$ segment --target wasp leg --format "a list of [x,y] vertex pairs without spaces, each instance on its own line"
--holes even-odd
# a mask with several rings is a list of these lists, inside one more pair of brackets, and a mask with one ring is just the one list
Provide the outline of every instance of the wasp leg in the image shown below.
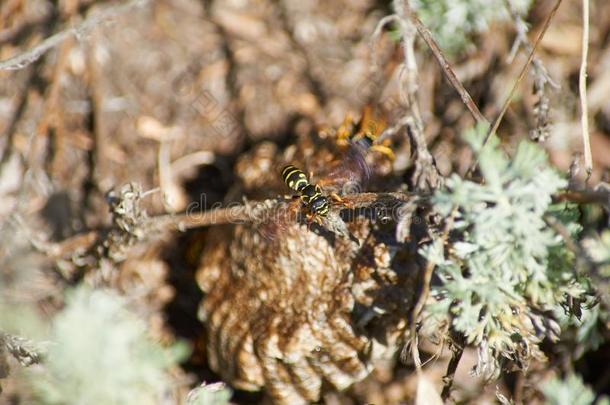
[[337,130],[336,134],[338,143],[345,143],[349,138],[352,132],[353,128],[353,120],[352,115],[348,113],[345,118],[343,122]]
[[313,223],[315,223],[319,225],[319,219],[317,215],[315,213],[307,212],[305,216],[305,219],[308,232],[309,231],[311,231],[311,227]]
[[384,155],[393,162],[395,159],[395,155],[391,148],[389,146],[383,145],[378,145],[380,144],[371,146],[371,150],[376,151]]
[[353,204],[350,202],[344,199],[336,193],[335,192],[331,192],[329,195],[329,196],[336,204],[341,205],[347,208],[351,208]]
[[329,195],[335,202],[339,203],[343,203],[344,201],[337,193],[333,192],[332,191]]

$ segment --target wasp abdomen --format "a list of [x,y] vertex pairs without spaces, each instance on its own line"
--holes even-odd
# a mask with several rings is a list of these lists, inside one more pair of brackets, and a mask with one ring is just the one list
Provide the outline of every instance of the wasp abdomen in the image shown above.
[[282,171],[282,178],[288,187],[300,193],[301,199],[311,212],[321,216],[327,215],[329,210],[329,202],[327,197],[322,194],[322,190],[318,185],[310,184],[304,172],[292,165],[287,165]]
[[284,167],[282,171],[282,177],[287,186],[292,189],[300,193],[309,183],[306,176],[304,172],[292,165],[289,165]]

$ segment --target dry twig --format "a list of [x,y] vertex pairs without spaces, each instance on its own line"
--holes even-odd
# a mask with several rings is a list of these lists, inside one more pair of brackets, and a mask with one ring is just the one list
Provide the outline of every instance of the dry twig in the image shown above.
[[588,115],[587,94],[587,66],[589,34],[589,0],[582,0],[583,16],[582,50],[581,63],[579,75],[579,91],[581,110],[581,123],[583,143],[585,166],[587,174],[587,181],[590,176],[593,168],[590,142],[589,135]]
[[434,158],[428,149],[426,140],[424,134],[424,127],[417,98],[418,84],[418,75],[414,49],[415,35],[415,28],[410,21],[409,16],[412,13],[409,7],[408,0],[396,0],[394,3],[394,9],[401,23],[402,33],[401,41],[404,55],[404,72],[406,76],[406,99],[412,118],[412,125],[407,126],[409,136],[414,146],[415,158],[415,170],[412,176],[412,183],[416,190],[421,191],[427,191],[438,188],[442,182],[442,179],[434,161]]
[[131,0],[124,4],[117,7],[112,7],[88,18],[77,26],[59,32],[47,38],[29,50],[0,62],[0,70],[17,70],[25,68],[37,60],[48,51],[61,43],[69,37],[73,36],[79,39],[94,27],[107,20],[129,11],[134,7],[146,4],[150,0]]
[[[505,101],[498,115],[495,119],[492,126],[488,130],[484,140],[483,145],[487,143],[492,134],[495,134],[512,100],[514,93],[526,74],[529,66],[532,62],[536,51],[549,26],[552,19],[556,13],[562,1],[563,0],[557,0],[555,5],[547,17],[542,30],[538,36],[531,50],[526,62],[522,68]],[[478,163],[477,159],[467,172],[467,176],[470,175]]]
[[[550,134],[549,114],[550,110],[550,101],[546,91],[547,84],[557,90],[560,86],[553,81],[542,61],[539,57],[535,56],[532,62],[532,70],[534,82],[534,93],[537,99],[534,108],[534,113],[536,121],[534,128],[530,130],[530,138],[536,142],[545,142]],[[510,12],[516,31],[516,37],[506,62],[512,63],[520,47],[523,46],[526,52],[531,52],[533,47],[528,38],[527,34],[529,30],[527,25],[522,16],[515,8],[510,0],[505,0],[506,7]]]
[[447,367],[447,371],[443,379],[444,385],[441,394],[442,401],[446,401],[449,397],[451,393],[451,390],[456,371],[464,351],[464,341],[463,337],[454,338],[451,349],[452,349],[452,356],[449,363]]
[[445,76],[460,96],[466,106],[477,122],[488,126],[490,124],[480,111],[472,99],[468,92],[460,82],[453,70],[428,29],[421,21],[414,12],[410,11],[409,10],[408,17],[411,22],[416,28],[430,49],[437,60]]

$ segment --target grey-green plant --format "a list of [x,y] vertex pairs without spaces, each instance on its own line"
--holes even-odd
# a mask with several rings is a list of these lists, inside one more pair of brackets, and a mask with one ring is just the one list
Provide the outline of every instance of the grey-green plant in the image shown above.
[[554,378],[544,384],[541,389],[542,393],[544,394],[547,405],[591,405],[595,403],[597,405],[610,405],[608,398],[601,398],[595,402],[595,395],[591,388],[584,384],[580,376],[572,373],[562,379],[558,378]]
[[[506,6],[506,0],[413,0],[409,3],[416,9],[419,16],[424,23],[432,32],[440,47],[448,53],[457,53],[470,44],[470,38],[472,34],[488,31],[490,24],[494,21],[507,19],[510,14]],[[531,5],[533,0],[510,0],[512,8],[520,14],[525,14]]]
[[554,314],[558,311],[570,311],[570,303],[584,302],[589,296],[587,283],[576,276],[574,255],[565,247],[563,239],[549,223],[557,221],[576,232],[579,228],[565,221],[575,218],[552,205],[552,195],[565,186],[566,182],[548,163],[546,154],[540,147],[528,141],[523,141],[518,144],[512,158],[503,152],[497,139],[493,137],[483,146],[485,128],[478,128],[467,132],[464,137],[475,153],[479,163],[481,181],[466,180],[455,173],[447,179],[445,188],[437,192],[433,198],[435,211],[452,223],[448,244],[440,237],[421,250],[422,255],[436,265],[435,272],[437,279],[431,290],[431,298],[426,307],[423,332],[440,338],[440,333],[451,332],[463,337],[466,343],[477,347],[479,359],[474,372],[489,378],[498,376],[503,360],[510,360],[522,367],[526,367],[532,358],[545,359],[538,345],[544,337],[557,340],[561,328]]
[[228,404],[232,394],[231,390],[224,383],[221,382],[210,384],[203,383],[195,388],[189,393],[186,401],[187,405],[224,405]]
[[592,236],[587,238],[582,242],[589,256],[594,262],[599,270],[600,277],[610,278],[610,230],[607,229],[598,236]]
[[42,370],[33,370],[30,375],[38,402],[44,404],[156,404],[172,390],[172,380],[166,372],[169,367],[176,365],[179,358],[185,355],[185,348],[181,345],[164,348],[149,336],[145,322],[133,313],[129,308],[127,299],[110,290],[94,290],[82,285],[69,293],[65,308],[53,318],[49,346]]

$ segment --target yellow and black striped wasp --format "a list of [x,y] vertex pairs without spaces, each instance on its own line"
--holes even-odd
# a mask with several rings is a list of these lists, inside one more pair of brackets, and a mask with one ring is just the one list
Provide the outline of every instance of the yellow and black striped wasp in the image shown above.
[[378,138],[386,127],[386,121],[382,116],[376,113],[372,106],[367,105],[363,109],[360,120],[354,125],[353,119],[351,115],[347,115],[344,121],[337,131],[337,138],[340,143],[350,142],[359,145],[364,148],[376,151],[386,156],[391,160],[395,160],[395,155],[389,145],[389,140],[378,143]]
[[[286,186],[297,193],[302,206],[307,210],[307,222],[323,219],[326,226],[338,221],[331,213],[331,208],[336,205],[350,208],[349,200],[344,196],[365,191],[371,176],[371,168],[367,162],[367,154],[376,147],[374,142],[385,126],[384,121],[379,121],[370,108],[365,108],[362,119],[356,125],[348,126],[344,123],[352,122],[348,117],[340,128],[334,131],[334,137],[323,136],[315,138],[308,144],[304,141],[303,151],[312,146],[314,151],[312,154],[303,154],[308,157],[302,162],[309,173],[294,164],[285,165],[280,167],[281,178]],[[270,220],[261,225],[261,233],[266,237],[270,238],[280,234],[294,222],[298,215],[294,210],[295,205],[283,203]],[[392,150],[388,148],[390,153],[383,153],[390,156]],[[311,179],[315,172],[315,181]]]
[[291,189],[299,193],[301,199],[311,213],[324,217],[328,214],[330,204],[328,197],[322,194],[320,186],[310,183],[305,173],[301,170],[293,165],[286,165],[282,171],[282,177],[286,185]]
[[311,214],[326,217],[329,211],[331,200],[342,202],[340,195],[362,192],[372,173],[366,161],[366,156],[369,150],[376,150],[393,159],[393,152],[388,146],[375,144],[377,138],[382,132],[386,125],[385,120],[376,114],[371,106],[365,106],[360,120],[355,126],[349,114],[336,132],[337,143],[333,152],[334,159],[317,168],[316,172],[320,174],[317,184],[311,183],[304,171],[293,165],[288,165],[283,168],[281,173],[284,183],[291,189],[299,193],[300,198]]

